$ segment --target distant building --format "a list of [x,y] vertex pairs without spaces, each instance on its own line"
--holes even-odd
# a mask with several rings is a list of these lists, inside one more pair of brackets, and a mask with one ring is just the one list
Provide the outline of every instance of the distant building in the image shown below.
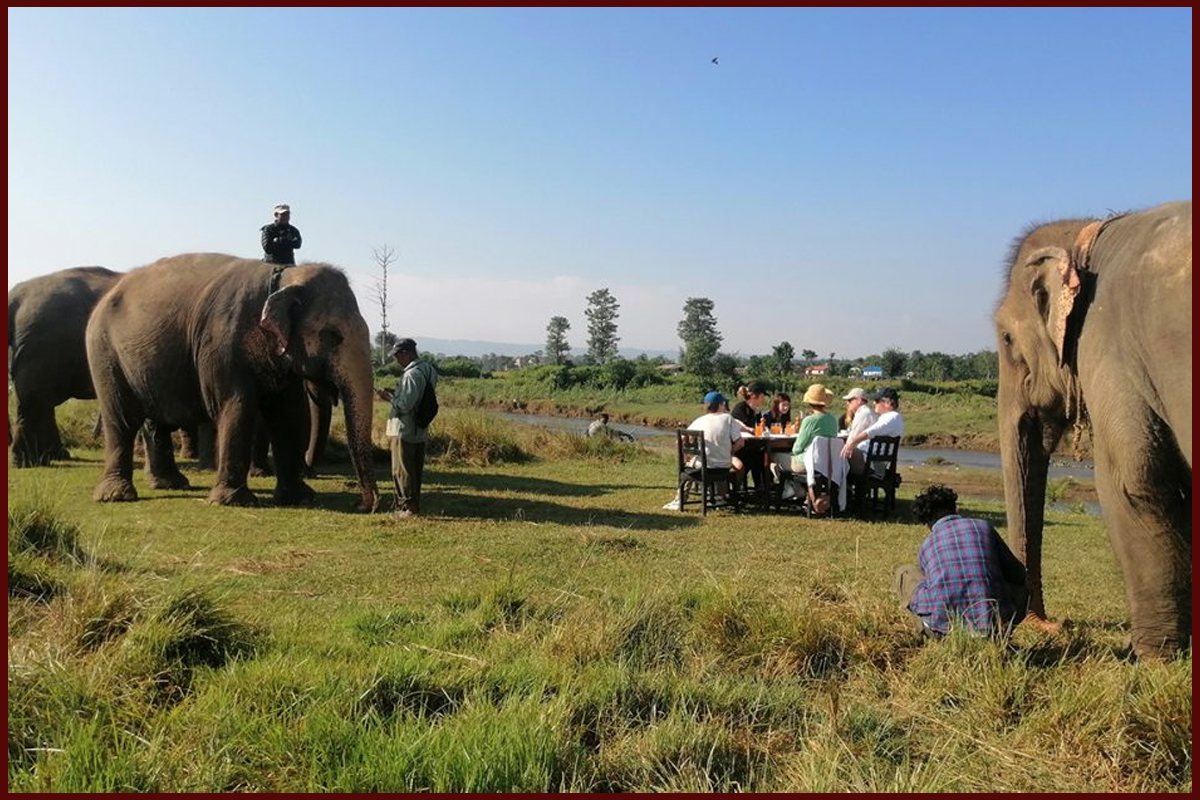
[[531,354],[529,355],[519,356],[513,359],[513,366],[516,370],[541,364],[541,358],[535,354]]
[[883,379],[883,371],[882,367],[876,366],[868,366],[862,368],[862,377],[865,379]]
[[805,368],[804,377],[811,377],[824,376],[828,374],[829,366],[828,364],[821,364],[819,365],[811,365]]

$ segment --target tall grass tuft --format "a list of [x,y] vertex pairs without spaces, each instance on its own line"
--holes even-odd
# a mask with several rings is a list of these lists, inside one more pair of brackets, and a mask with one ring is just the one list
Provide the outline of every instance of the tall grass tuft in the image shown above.
[[36,497],[11,502],[8,511],[8,546],[10,557],[14,553],[23,553],[57,562],[84,563],[85,555],[79,544],[79,527],[66,519],[47,499]]
[[39,493],[24,499],[13,499],[8,508],[8,593],[10,597],[46,601],[61,594],[65,589],[71,567],[76,567],[87,561],[87,556],[79,544],[79,527],[65,518],[61,512],[43,495]]
[[487,466],[499,463],[526,461],[529,456],[521,447],[517,436],[512,426],[482,411],[474,410],[449,410],[439,415],[431,429],[429,452],[432,457],[444,463],[477,466]]
[[259,647],[261,636],[256,629],[236,619],[202,590],[188,589],[166,596],[159,606],[131,625],[124,642],[121,671],[140,678],[140,689],[147,690],[155,701],[172,702],[182,699],[189,692],[196,669],[202,667],[221,667],[231,660],[251,655]]
[[565,459],[582,459],[601,462],[616,462],[621,463],[647,457],[647,450],[635,442],[622,441],[610,436],[588,436],[568,431],[557,431],[541,428],[530,428],[524,439],[523,445],[525,449],[539,457],[550,460]]

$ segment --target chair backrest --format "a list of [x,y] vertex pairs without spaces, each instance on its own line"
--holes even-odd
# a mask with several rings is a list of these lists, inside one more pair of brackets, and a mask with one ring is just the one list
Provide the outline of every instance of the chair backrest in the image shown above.
[[813,440],[805,457],[807,474],[809,507],[814,515],[821,516],[833,514],[845,508],[845,491],[848,469],[848,460],[840,454],[846,439],[839,437],[817,436]]
[[879,481],[895,475],[897,468],[898,451],[900,443],[900,437],[878,436],[869,440],[865,461],[867,475]]
[[703,432],[686,429],[677,429],[678,470],[682,472],[686,469],[700,469],[702,473],[707,473],[707,457]]

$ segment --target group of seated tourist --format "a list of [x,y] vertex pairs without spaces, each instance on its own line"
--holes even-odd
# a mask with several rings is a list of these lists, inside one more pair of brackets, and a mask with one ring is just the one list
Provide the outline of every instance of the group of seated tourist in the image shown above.
[[769,461],[764,455],[769,452],[754,435],[758,425],[787,427],[792,422],[790,396],[778,393],[767,408],[767,392],[761,383],[753,382],[737,390],[738,401],[731,411],[723,394],[713,391],[704,397],[705,412],[688,427],[704,433],[709,467],[732,470],[735,485],[743,485],[746,477],[751,477],[758,489],[765,485],[767,463],[776,481],[786,471],[800,476],[805,473],[805,456],[817,436],[845,438],[840,455],[848,460],[850,473],[864,473],[869,440],[879,436],[903,436],[904,425],[899,411],[900,399],[895,388],[883,387],[869,400],[864,388],[854,387],[842,398],[847,402],[846,414],[840,420],[829,411],[835,395],[820,383],[809,386],[801,402],[810,410],[801,417],[792,450],[771,452]]

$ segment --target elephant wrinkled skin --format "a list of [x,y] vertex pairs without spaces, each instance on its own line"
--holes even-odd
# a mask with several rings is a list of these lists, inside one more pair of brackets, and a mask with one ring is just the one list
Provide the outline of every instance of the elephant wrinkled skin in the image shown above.
[[18,467],[39,466],[69,457],[61,441],[55,418],[55,407],[71,398],[88,399],[96,397],[88,368],[84,336],[88,318],[101,296],[121,278],[120,274],[102,267],[94,266],[67,269],[21,282],[11,289],[8,296],[8,328],[11,376],[17,399],[15,430],[10,431],[14,465]]
[[343,402],[349,450],[358,476],[361,509],[374,510],[378,498],[371,463],[372,379],[368,330],[345,274],[325,264],[303,264],[286,269],[273,281],[271,264],[219,254],[188,254],[164,259],[129,273],[100,301],[87,326],[87,353],[104,423],[106,465],[93,497],[102,501],[137,499],[132,482],[132,446],[137,427],[147,418],[168,426],[189,426],[213,419],[218,437],[217,480],[208,500],[222,504],[252,504],[257,501],[246,485],[256,418],[261,410],[275,454],[276,501],[284,505],[310,501],[313,492],[301,479],[308,436],[308,404],[304,395],[305,379],[336,392]]
[[1191,310],[1192,270],[1191,201],[1183,201],[1102,221],[1070,220],[1037,227],[1016,244],[1005,295],[995,315],[1000,358],[999,423],[1009,530],[1016,552],[1026,564],[1030,583],[1030,622],[1046,626],[1041,557],[1046,481],[1049,456],[1068,428],[1090,425],[1096,468],[1096,488],[1111,542],[1123,573],[1132,624],[1132,644],[1140,657],[1163,657],[1189,647],[1191,631]]

